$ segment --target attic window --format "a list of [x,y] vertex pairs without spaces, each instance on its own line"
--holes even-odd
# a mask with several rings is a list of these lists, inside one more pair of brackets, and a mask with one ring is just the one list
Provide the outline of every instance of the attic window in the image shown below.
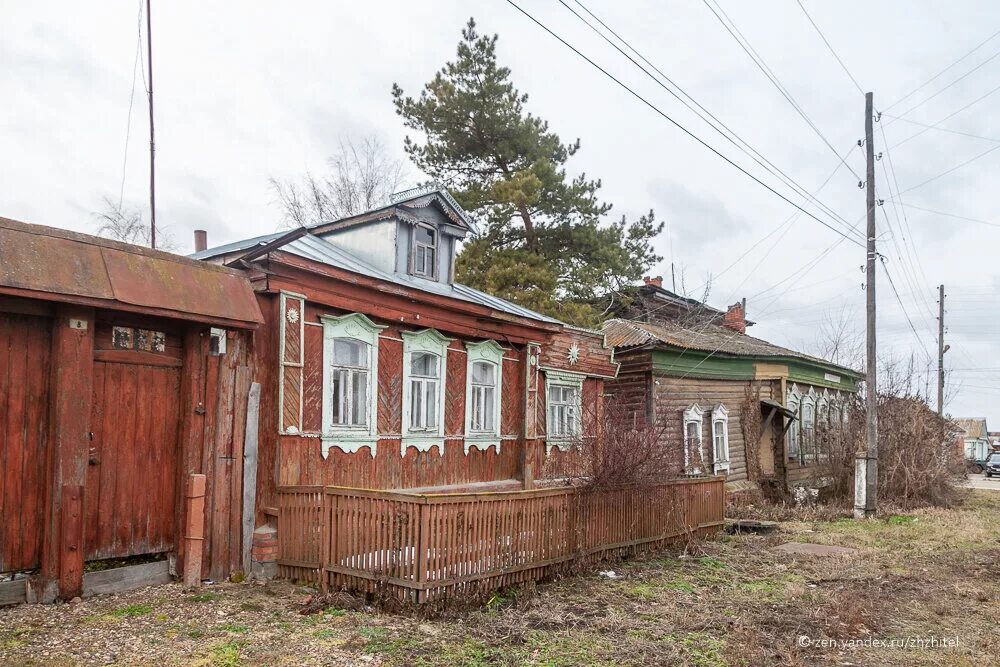
[[412,274],[429,278],[434,278],[436,274],[437,232],[433,229],[419,224],[414,230],[413,269]]

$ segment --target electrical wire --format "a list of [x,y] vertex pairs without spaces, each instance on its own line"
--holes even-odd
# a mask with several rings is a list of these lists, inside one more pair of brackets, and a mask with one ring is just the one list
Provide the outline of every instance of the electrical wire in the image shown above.
[[[983,95],[968,103],[957,110],[949,114],[930,126],[894,144],[891,148],[896,148],[909,141],[924,134],[931,129],[936,129],[939,125],[969,108],[1000,90],[1000,86],[997,86]],[[899,120],[906,120],[889,114],[884,114],[887,118]]]
[[996,227],[1000,227],[1000,223],[949,213],[927,208],[907,203],[899,202],[901,206],[908,208],[916,209],[937,215],[948,217],[981,224]]
[[935,98],[970,75],[998,57],[1000,57],[1000,51],[997,52],[958,78],[925,99],[909,108],[905,111],[896,115],[902,117],[907,115],[924,104]]
[[[840,155],[830,142],[809,117],[795,99],[760,56],[725,11],[715,2],[718,12],[709,4],[709,0],[702,0],[738,44],[796,111],[835,155]],[[847,165],[856,178],[863,180],[860,175]],[[721,16],[725,16],[725,21]]]
[[[589,21],[577,12],[563,0],[558,0],[561,5],[656,83],[679,101],[724,138],[766,170],[800,195],[804,196],[826,213],[846,226],[850,225],[845,219],[827,205],[816,198],[784,171],[769,160],[694,98],[604,21],[593,13],[581,0],[574,0],[578,6],[661,77],[680,92],[681,96],[639,63]],[[841,157],[841,162],[846,163],[845,159]]]
[[136,81],[136,73],[141,57],[142,33],[143,0],[139,0],[136,50],[133,67],[131,88],[124,146],[123,152],[122,175],[120,187],[120,194],[118,202],[118,211],[122,209],[127,169],[128,150],[130,139],[130,133]]
[[842,232],[792,201],[787,197],[762,181],[699,137],[675,120],[661,109],[642,96],[563,38],[512,0],[506,0],[506,2],[573,52],[656,113],[723,160],[758,184],[838,235],[860,246],[861,242],[847,236]]
[[957,170],[974,162],[999,149],[1000,149],[1000,144],[999,144],[949,169],[904,190],[897,193],[897,197],[912,191],[950,174]]
[[836,60],[855,86],[860,94],[865,95],[864,91],[857,80],[849,70],[823,33],[819,27],[812,18],[804,6],[801,0],[797,0],[798,5],[815,30]]

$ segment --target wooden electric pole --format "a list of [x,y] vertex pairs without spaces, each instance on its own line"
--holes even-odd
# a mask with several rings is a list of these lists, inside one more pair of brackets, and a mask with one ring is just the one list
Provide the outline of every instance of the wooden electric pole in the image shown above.
[[857,455],[855,473],[855,518],[873,517],[876,513],[877,487],[877,397],[876,322],[876,267],[875,180],[873,133],[873,92],[866,93],[865,115],[865,140],[867,164],[866,178],[867,192],[866,202],[867,210],[866,289],[866,436],[866,451]]
[[944,370],[944,355],[948,348],[944,343],[944,338],[945,328],[944,324],[945,306],[945,289],[943,284],[939,286],[939,307],[938,366],[938,381],[937,410],[938,414],[943,416],[945,371]]
[[151,248],[156,249],[156,219],[155,196],[155,153],[154,130],[153,82],[152,40],[151,25],[150,0],[146,0],[148,64],[148,96],[150,139],[150,217],[151,221],[150,238]]

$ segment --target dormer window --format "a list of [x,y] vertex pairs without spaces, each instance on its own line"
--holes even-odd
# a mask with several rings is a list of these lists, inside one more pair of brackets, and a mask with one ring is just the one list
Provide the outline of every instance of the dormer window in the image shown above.
[[436,230],[419,224],[414,230],[413,267],[413,275],[434,279],[436,275],[436,265],[438,238]]

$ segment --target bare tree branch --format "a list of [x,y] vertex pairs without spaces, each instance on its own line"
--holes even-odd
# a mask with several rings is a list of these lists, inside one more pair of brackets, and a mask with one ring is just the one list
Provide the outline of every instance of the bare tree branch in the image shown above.
[[283,225],[289,227],[310,226],[357,214],[385,204],[393,193],[400,190],[405,178],[402,161],[390,155],[382,142],[375,136],[368,136],[357,142],[349,137],[340,141],[337,152],[328,159],[329,174],[320,178],[307,172],[301,182],[283,181],[273,177],[269,179],[283,212]]
[[[150,246],[151,231],[139,208],[124,205],[120,206],[106,195],[103,199],[103,210],[92,213],[98,226],[97,231],[98,236],[136,245]],[[157,243],[157,249],[169,252],[177,250],[178,246],[170,234],[157,225],[158,238]]]

